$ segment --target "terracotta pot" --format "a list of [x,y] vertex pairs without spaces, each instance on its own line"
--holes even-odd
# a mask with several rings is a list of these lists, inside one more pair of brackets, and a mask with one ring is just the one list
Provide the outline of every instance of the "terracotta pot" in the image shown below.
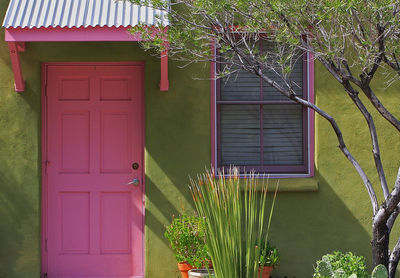
[[186,262],[180,262],[182,263],[178,263],[178,269],[180,270],[182,277],[183,278],[188,278],[188,271],[194,268],[192,267],[194,266],[192,266]]
[[263,268],[262,275],[261,277],[261,270],[262,268],[260,267],[259,266],[258,274],[258,278],[269,278],[270,276],[270,274],[273,268],[272,266],[264,266]]

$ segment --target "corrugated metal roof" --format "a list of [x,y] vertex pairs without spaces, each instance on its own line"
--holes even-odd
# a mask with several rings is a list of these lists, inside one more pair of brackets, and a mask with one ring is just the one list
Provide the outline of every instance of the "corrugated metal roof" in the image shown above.
[[124,26],[122,27],[134,26],[139,23],[143,23],[149,25],[157,25],[160,21],[164,26],[168,24],[166,13],[152,8],[135,5],[128,1],[100,0],[11,0],[3,23],[3,27],[25,28],[42,27],[93,27],[98,26],[117,27]]

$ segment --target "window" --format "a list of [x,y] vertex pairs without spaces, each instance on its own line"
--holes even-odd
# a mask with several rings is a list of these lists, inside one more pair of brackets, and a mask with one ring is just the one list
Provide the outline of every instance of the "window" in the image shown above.
[[[242,171],[256,170],[256,172],[280,175],[313,176],[313,113],[301,105],[291,101],[253,74],[244,71],[240,71],[230,76],[213,82],[212,86],[213,90],[212,99],[213,154],[213,164],[218,168],[234,165],[240,167]],[[299,87],[295,89],[296,94],[313,101],[313,63],[304,53],[295,63],[290,77]],[[271,43],[263,42],[259,44],[260,52],[272,45]],[[270,77],[277,82],[284,82],[270,72]],[[215,73],[216,65],[214,64],[211,72]]]

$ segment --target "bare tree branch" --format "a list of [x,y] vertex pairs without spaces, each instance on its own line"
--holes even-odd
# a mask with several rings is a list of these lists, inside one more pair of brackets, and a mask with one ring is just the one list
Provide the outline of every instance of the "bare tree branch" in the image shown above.
[[399,205],[400,201],[400,166],[399,168],[395,184],[394,188],[391,193],[386,199],[384,203],[384,205],[389,213],[393,213],[397,206]]
[[370,133],[372,143],[373,151],[373,155],[376,167],[381,184],[381,187],[384,194],[385,200],[389,195],[389,190],[387,184],[386,179],[383,168],[380,155],[380,151],[376,129],[373,118],[358,96],[358,92],[352,87],[348,81],[343,81],[343,85],[348,94],[364,117],[368,125]]
[[386,109],[386,108],[380,101],[373,91],[369,86],[362,86],[361,88],[364,93],[370,101],[371,103],[381,115],[399,131],[400,131],[400,120],[398,119]]
[[389,267],[388,271],[389,273],[389,277],[394,277],[399,262],[400,256],[400,237],[393,249],[389,258]]
[[387,226],[389,230],[390,231],[391,231],[396,220],[400,212],[400,206],[399,204],[390,216],[388,220],[387,221]]
[[362,179],[369,195],[374,215],[378,210],[378,204],[375,192],[371,183],[366,174],[356,159],[352,155],[349,151],[345,143],[343,138],[342,133],[334,118],[314,104],[300,98],[293,92],[288,92],[283,89],[273,80],[269,78],[260,70],[254,73],[261,77],[264,81],[278,90],[279,92],[298,103],[303,105],[315,111],[329,122],[334,130],[338,140],[340,149],[348,160],[351,162],[356,169],[359,175]]

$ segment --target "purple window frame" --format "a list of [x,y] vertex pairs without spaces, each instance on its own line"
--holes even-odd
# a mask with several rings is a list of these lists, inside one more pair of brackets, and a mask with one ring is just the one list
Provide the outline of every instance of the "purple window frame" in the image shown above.
[[[250,165],[243,166],[237,165],[238,167],[248,171],[253,169],[257,172],[264,173],[271,173],[271,177],[310,177],[314,176],[315,135],[314,124],[315,115],[313,110],[303,107],[303,135],[304,165],[274,165],[270,166]],[[220,128],[219,130],[220,117],[219,108],[220,104],[243,105],[248,104],[259,105],[260,109],[263,105],[272,104],[296,104],[291,100],[277,101],[224,101],[218,100],[220,96],[220,80],[216,80],[216,70],[217,64],[214,60],[211,64],[211,153],[211,165],[216,169],[220,167],[220,156],[218,146],[220,146]],[[303,54],[303,96],[306,96],[308,100],[314,103],[314,60],[311,52]],[[263,132],[260,132],[260,142],[261,160],[263,160]],[[263,109],[260,110],[260,129],[263,125]],[[215,58],[216,56],[216,50],[214,42],[211,46]],[[259,85],[262,86],[262,81]],[[262,91],[262,87],[259,89]]]

